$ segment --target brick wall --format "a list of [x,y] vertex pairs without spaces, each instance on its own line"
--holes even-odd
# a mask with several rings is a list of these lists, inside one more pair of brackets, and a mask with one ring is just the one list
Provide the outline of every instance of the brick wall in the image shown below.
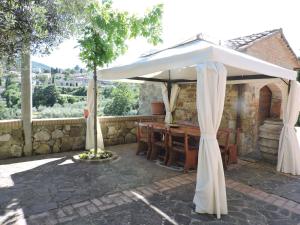
[[262,40],[256,42],[245,50],[245,53],[256,57],[272,63],[289,69],[292,69],[299,66],[298,62],[294,55],[292,54],[290,50],[286,45],[285,41],[281,38],[281,33],[276,34]]

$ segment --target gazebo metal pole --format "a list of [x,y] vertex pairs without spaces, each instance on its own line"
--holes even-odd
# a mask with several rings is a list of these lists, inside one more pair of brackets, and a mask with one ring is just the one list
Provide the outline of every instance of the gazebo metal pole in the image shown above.
[[172,81],[170,79],[170,75],[171,71],[169,69],[169,78],[167,82],[168,97],[168,98],[170,102],[171,93],[172,85]]
[[97,145],[98,147],[97,138],[97,121],[98,123],[97,116],[97,75],[96,66],[94,66],[94,73],[93,77],[94,81],[94,153],[96,158],[97,150]]
[[290,92],[291,84],[291,80],[289,80],[288,85],[288,95]]

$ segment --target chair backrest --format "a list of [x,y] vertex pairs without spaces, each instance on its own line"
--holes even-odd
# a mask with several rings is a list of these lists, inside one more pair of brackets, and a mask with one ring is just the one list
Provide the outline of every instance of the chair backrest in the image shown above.
[[155,126],[155,125],[151,127],[151,135],[152,141],[156,142],[157,141],[166,141],[166,137],[165,139],[167,133],[167,129],[165,127]]
[[137,138],[139,142],[140,138],[144,137],[148,137],[150,134],[150,125],[145,123],[140,122],[139,124],[138,122],[137,129]]
[[170,128],[168,131],[171,147],[174,143],[174,142],[181,143],[184,145],[185,145],[186,141],[185,142],[186,136],[186,134],[184,130],[179,130],[175,128]]

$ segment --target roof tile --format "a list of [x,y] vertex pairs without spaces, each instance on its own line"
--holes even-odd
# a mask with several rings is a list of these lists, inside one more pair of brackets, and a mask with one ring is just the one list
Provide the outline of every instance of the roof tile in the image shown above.
[[225,45],[230,48],[237,50],[241,50],[241,49],[246,47],[251,44],[255,41],[266,37],[275,34],[273,33],[281,32],[281,29],[273,29],[275,30],[271,30],[253,34],[245,36],[232,39],[225,41]]

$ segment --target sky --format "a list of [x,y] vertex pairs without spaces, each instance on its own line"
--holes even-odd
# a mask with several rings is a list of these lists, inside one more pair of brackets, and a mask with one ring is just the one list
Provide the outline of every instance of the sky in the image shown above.
[[[141,15],[150,7],[156,4],[164,3],[163,26],[163,32],[162,36],[164,43],[159,46],[152,46],[142,39],[133,40],[128,43],[129,48],[126,54],[118,59],[116,63],[120,64],[150,50],[172,45],[185,40],[198,33],[203,33],[217,40],[225,40],[273,29],[282,28],[285,36],[296,54],[300,56],[300,35],[299,16],[300,0],[200,0],[114,0],[114,6],[120,10],[124,10]],[[79,49],[74,47],[77,45],[76,40],[72,39],[64,42],[48,56],[44,57],[32,56],[34,61],[41,62],[53,67],[66,68],[71,68],[76,65],[85,66],[79,59]]]

